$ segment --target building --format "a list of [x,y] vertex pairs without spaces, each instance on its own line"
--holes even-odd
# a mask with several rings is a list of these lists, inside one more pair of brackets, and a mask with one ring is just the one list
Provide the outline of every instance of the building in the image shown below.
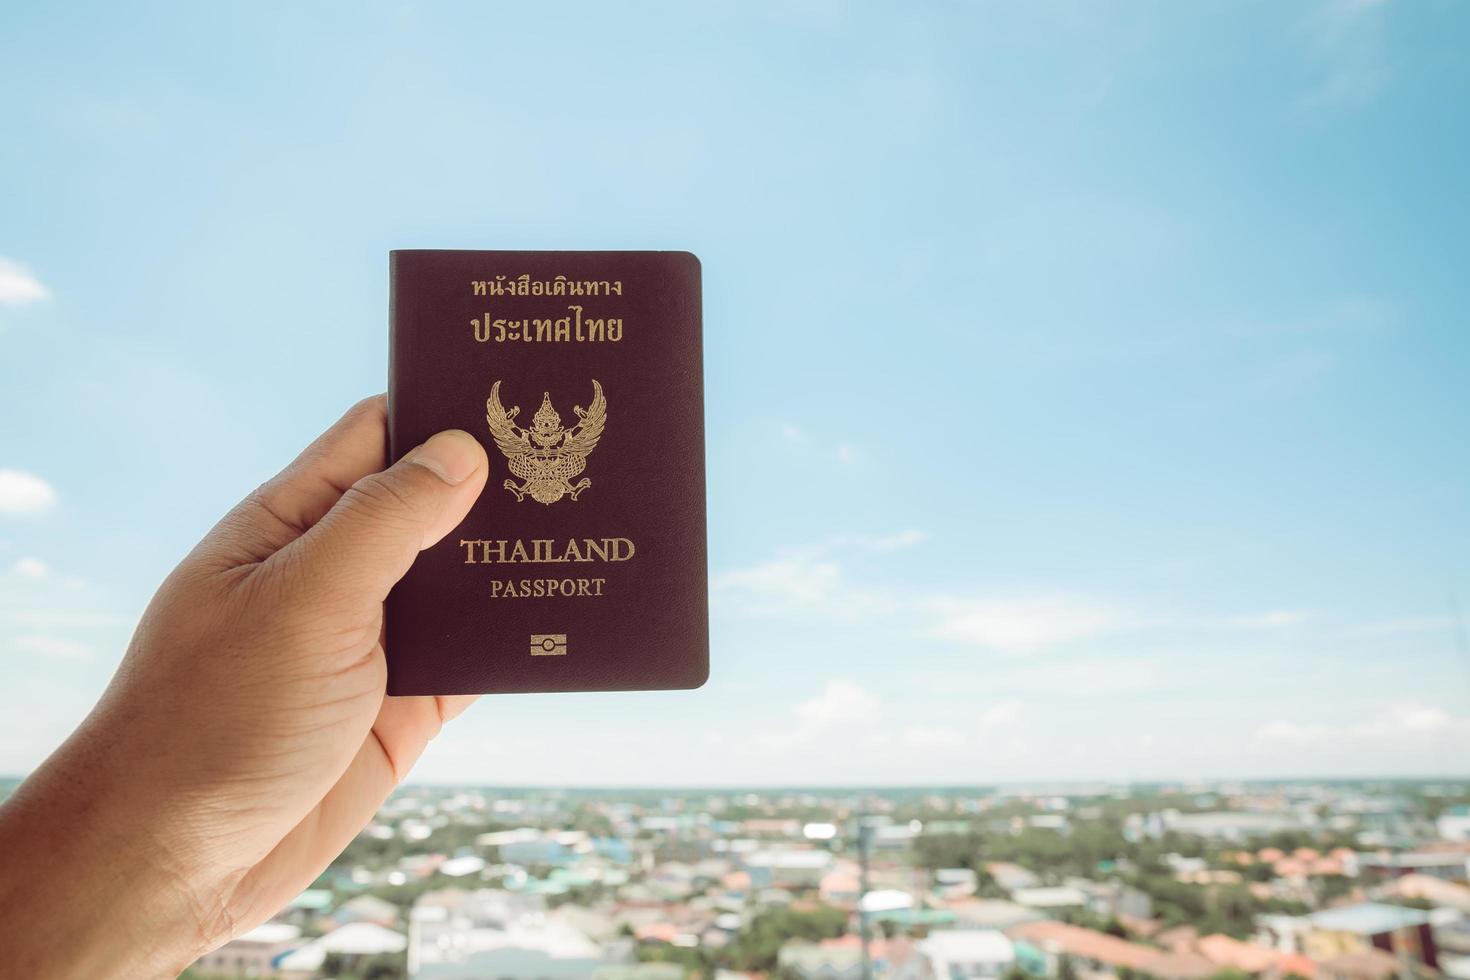
[[1446,841],[1459,842],[1470,842],[1470,805],[1457,805],[1449,808],[1436,821],[1436,829],[1440,838]]
[[993,899],[962,899],[946,902],[946,908],[954,914],[956,927],[963,929],[1006,931],[1014,926],[1047,918],[1042,912],[1009,901]]
[[359,895],[345,901],[328,918],[339,925],[360,921],[369,922],[391,928],[398,925],[400,919],[399,906],[371,895]]
[[1300,829],[1308,825],[1305,820],[1291,813],[1243,811],[1221,811],[1194,813],[1180,813],[1176,811],[1165,811],[1164,822],[1169,831],[1231,842],[1241,842],[1280,831]]
[[1466,881],[1470,876],[1470,844],[1444,844],[1436,846],[1425,847],[1415,851],[1398,853],[1386,851],[1359,855],[1359,864],[1363,871],[1378,877],[1397,877],[1410,874],[1428,875],[1450,881]]
[[1123,970],[1135,973],[1145,973],[1160,980],[1205,980],[1218,972],[1218,967],[1202,956],[1188,951],[1163,951],[1127,941],[1108,934],[1056,921],[1046,920],[1019,925],[1009,930],[1008,935],[1016,943],[1016,961],[1048,977],[1058,977],[1063,959],[1069,960],[1075,969],[1107,975]]
[[999,887],[1008,892],[1020,889],[1033,888],[1040,885],[1040,878],[1032,871],[1012,862],[992,862],[985,865],[985,870]]
[[1075,908],[1082,908],[1088,905],[1088,896],[1079,888],[1067,886],[1054,886],[1017,889],[1011,892],[1011,898],[1015,903],[1026,907],[1043,911],[1056,911]]
[[297,926],[282,922],[267,922],[260,925],[199,958],[195,965],[199,970],[244,977],[276,976],[275,959],[300,945],[301,930]]
[[778,887],[816,888],[833,863],[833,853],[823,850],[773,849],[755,851],[744,855],[742,863],[755,888]]
[[1432,876],[1414,873],[1393,880],[1383,886],[1382,891],[1385,896],[1415,900],[1426,901],[1439,908],[1453,909],[1465,916],[1470,916],[1470,887]]
[[1015,963],[1014,945],[1003,933],[993,930],[940,930],[919,941],[917,948],[925,967],[924,977],[934,980],[972,980],[976,978],[998,978]]
[[973,895],[978,891],[978,875],[972,868],[946,868],[933,871],[933,892],[945,898],[956,898]]
[[569,980],[586,977],[608,962],[601,948],[565,916],[547,911],[540,896],[487,889],[475,891],[453,890],[425,893],[411,910],[408,949],[408,971],[413,980],[476,980],[483,977],[537,977],[546,980]]
[[275,963],[278,973],[288,977],[315,977],[322,968],[328,956],[334,954],[339,957],[346,969],[369,957],[402,954],[407,947],[407,938],[402,934],[373,922],[359,921],[346,924],[279,957]]
[[[1323,964],[1341,957],[1377,949],[1437,969],[1438,957],[1429,915],[1420,910],[1373,902],[1367,902],[1321,911],[1304,916],[1260,916],[1257,943],[1285,952],[1302,953]],[[1339,964],[1343,969],[1364,967],[1372,958],[1360,958]]]
[[[782,974],[808,980],[863,980],[863,953],[861,939],[850,934],[838,938],[819,941],[791,940],[783,945],[778,954],[778,967]],[[923,961],[912,943],[906,939],[888,940],[874,937],[869,944],[873,976],[879,980],[924,980]]]

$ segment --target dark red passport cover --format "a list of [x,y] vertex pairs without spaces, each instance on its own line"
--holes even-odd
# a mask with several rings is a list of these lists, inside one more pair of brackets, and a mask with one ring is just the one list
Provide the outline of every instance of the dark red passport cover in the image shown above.
[[481,439],[491,463],[486,489],[460,526],[420,556],[386,601],[386,646],[389,695],[698,688],[709,674],[700,265],[688,252],[457,251],[399,250],[390,254],[389,449],[394,461],[443,428],[461,428]]

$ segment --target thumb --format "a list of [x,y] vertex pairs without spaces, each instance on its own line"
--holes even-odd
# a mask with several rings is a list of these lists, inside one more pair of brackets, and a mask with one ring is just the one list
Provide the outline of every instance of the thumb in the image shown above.
[[295,567],[315,586],[377,603],[383,602],[392,586],[407,572],[418,552],[437,542],[461,522],[483,489],[488,473],[488,459],[480,443],[466,431],[448,430],[435,435],[386,470],[363,477],[351,486],[322,519],[281,553],[292,552],[286,564]]

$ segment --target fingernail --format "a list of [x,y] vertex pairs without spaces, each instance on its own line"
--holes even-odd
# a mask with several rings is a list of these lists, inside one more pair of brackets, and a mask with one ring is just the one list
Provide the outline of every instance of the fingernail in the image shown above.
[[409,461],[429,469],[448,484],[457,485],[474,473],[483,455],[478,443],[473,436],[461,430],[447,430],[436,434],[411,452],[407,457]]

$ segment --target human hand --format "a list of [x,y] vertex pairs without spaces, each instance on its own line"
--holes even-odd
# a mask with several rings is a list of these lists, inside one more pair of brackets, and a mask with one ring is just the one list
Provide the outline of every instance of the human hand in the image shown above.
[[463,519],[485,484],[489,464],[479,442],[463,431],[440,432],[386,471],[386,401],[381,396],[360,402],[284,471],[233,509],[166,579],[141,619],[126,656],[98,705],[68,741],[0,809],[0,947],[18,977],[174,975],[200,954],[267,919],[312,882],[365,824],[445,722],[465,708],[474,697],[387,697],[382,628],[384,598],[421,550],[438,541]]

